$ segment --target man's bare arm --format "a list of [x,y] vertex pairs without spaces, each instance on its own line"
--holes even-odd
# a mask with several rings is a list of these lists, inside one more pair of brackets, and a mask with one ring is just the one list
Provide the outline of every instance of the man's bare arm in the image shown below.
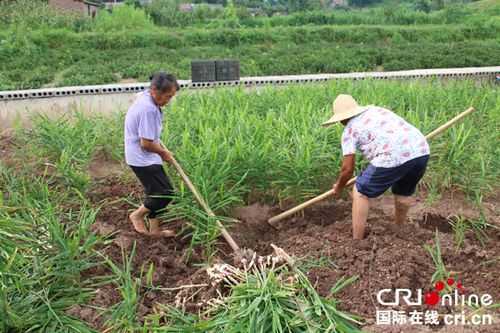
[[336,182],[333,187],[335,189],[336,195],[340,195],[346,184],[352,177],[354,172],[355,164],[355,154],[351,154],[350,155],[346,155],[343,159],[341,168],[340,173]]
[[161,144],[157,143],[152,140],[141,138],[140,143],[142,148],[147,151],[159,154],[164,161],[171,162],[172,158],[172,153]]

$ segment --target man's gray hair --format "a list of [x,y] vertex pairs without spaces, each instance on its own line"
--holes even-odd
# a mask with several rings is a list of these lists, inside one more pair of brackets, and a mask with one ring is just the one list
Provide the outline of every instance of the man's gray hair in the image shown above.
[[162,71],[155,73],[150,77],[151,83],[151,88],[153,88],[158,91],[163,93],[170,90],[174,87],[176,91],[179,91],[180,87],[175,76]]

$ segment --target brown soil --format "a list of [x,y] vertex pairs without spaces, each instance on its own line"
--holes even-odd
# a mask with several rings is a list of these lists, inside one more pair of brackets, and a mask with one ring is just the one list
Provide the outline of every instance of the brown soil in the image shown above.
[[[299,263],[321,295],[329,296],[330,290],[339,278],[357,275],[359,279],[335,296],[341,301],[340,308],[364,317],[369,325],[375,320],[376,292],[385,288],[431,289],[431,279],[435,269],[431,258],[424,248],[425,244],[433,245],[435,235],[435,228],[439,230],[443,258],[448,270],[455,272],[455,276],[462,281],[468,292],[491,294],[497,303],[500,298],[500,249],[498,245],[500,233],[492,228],[489,232],[490,238],[483,248],[472,234],[467,234],[464,246],[457,251],[448,219],[451,214],[443,215],[436,213],[436,208],[424,206],[421,200],[410,216],[410,222],[400,227],[392,225],[391,198],[387,196],[380,199],[374,204],[369,217],[367,239],[355,242],[351,235],[350,215],[351,206],[350,201],[325,201],[307,209],[304,213],[282,221],[276,230],[265,222],[281,209],[260,204],[236,208],[232,215],[240,221],[232,225],[229,231],[241,247],[253,249],[260,255],[270,254],[272,250],[270,244],[275,244],[299,259]],[[93,188],[89,195],[92,201],[103,205],[93,230],[102,235],[110,235],[111,243],[101,250],[116,263],[122,263],[122,247],[128,254],[136,241],[136,253],[134,259],[134,267],[136,274],[153,262],[155,269],[153,285],[164,288],[171,288],[189,284],[200,284],[207,283],[205,270],[199,268],[207,259],[203,258],[202,249],[196,249],[189,260],[187,250],[190,240],[180,237],[173,239],[153,239],[138,235],[127,220],[127,215],[132,206],[123,199],[127,198],[139,203],[143,192],[138,182],[131,180],[125,183],[117,177],[108,177]],[[147,292],[142,290],[139,311],[140,317],[153,312],[158,303],[174,305],[177,295],[184,296],[195,293],[196,289],[184,292],[155,290]],[[106,308],[121,300],[114,285],[108,285],[101,288],[90,304]],[[203,287],[197,295],[186,303],[187,310],[196,311],[198,302],[213,297],[213,290]],[[81,307],[80,311],[82,319],[95,318],[91,321],[96,328],[102,327],[104,318],[95,319],[97,313],[91,313],[88,307]],[[230,248],[221,239],[218,245],[219,256],[225,261],[229,261]],[[420,332],[415,328],[391,327],[391,332]],[[456,211],[467,211],[465,201],[455,201]],[[167,225],[180,233],[183,224],[181,220]],[[366,328],[374,332],[388,332],[388,327],[378,327],[373,325]],[[105,274],[107,269],[103,268],[89,272],[89,276]],[[496,223],[499,217],[490,212],[490,221]],[[441,206],[440,212],[448,214]],[[463,218],[475,218],[466,214]],[[441,201],[435,205],[444,205]],[[428,328],[421,328],[423,333]]]
[[[109,177],[104,180],[100,180],[88,195],[94,204],[102,206],[92,230],[101,236],[108,237],[109,241],[100,251],[121,267],[124,261],[123,253],[128,256],[134,248],[135,253],[132,261],[134,276],[140,276],[141,269],[144,273],[142,281],[146,286],[146,273],[151,264],[155,265],[152,280],[154,286],[160,288],[170,288],[185,284],[183,282],[191,277],[199,269],[195,266],[203,264],[201,252],[202,249],[195,249],[192,253],[187,251],[189,243],[189,239],[178,237],[174,239],[144,236],[135,232],[132,225],[128,219],[128,214],[135,208],[127,202],[128,200],[139,203],[143,192],[139,183],[123,182],[123,177]],[[151,313],[158,303],[170,304],[174,301],[177,291],[167,291],[155,290],[146,292],[146,288],[141,288],[140,303],[138,313],[141,320],[147,314]],[[89,305],[104,308],[108,308],[121,300],[119,293],[115,285],[109,284],[98,289],[96,294]],[[79,307],[78,311],[73,309],[74,314],[84,310],[87,316],[79,315],[82,319],[88,320],[95,329],[102,328],[105,320],[103,317],[98,317],[99,311],[88,307]],[[105,266],[100,266],[85,273],[88,278],[105,275],[109,272],[109,268]],[[183,227],[182,221],[176,221],[168,224],[169,229],[173,229],[180,234]]]
[[418,221],[419,226],[429,230],[433,230],[437,229],[440,233],[441,232],[447,233],[452,232],[452,223],[451,225],[452,220],[440,215],[432,213],[425,213],[422,219]]
[[17,145],[11,134],[6,131],[5,133],[0,133],[0,162],[6,166],[9,167],[14,167],[15,165],[13,157],[14,152],[17,147]]
[[119,162],[114,159],[104,152],[99,150],[92,158],[89,164],[88,169],[89,174],[92,179],[97,179],[108,178],[114,176],[118,176],[122,174],[124,166]]

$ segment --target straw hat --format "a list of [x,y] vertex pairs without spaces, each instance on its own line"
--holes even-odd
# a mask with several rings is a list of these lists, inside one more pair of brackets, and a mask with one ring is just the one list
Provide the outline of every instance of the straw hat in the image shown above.
[[322,124],[322,126],[328,126],[340,121],[351,118],[365,111],[367,106],[359,106],[355,99],[352,96],[344,94],[340,94],[335,100],[332,107],[333,115],[330,119]]

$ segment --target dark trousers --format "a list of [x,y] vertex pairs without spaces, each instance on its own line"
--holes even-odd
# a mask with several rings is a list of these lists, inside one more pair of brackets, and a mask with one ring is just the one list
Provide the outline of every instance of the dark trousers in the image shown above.
[[163,209],[171,202],[174,191],[169,179],[164,170],[162,165],[155,164],[148,166],[142,167],[130,166],[142,184],[144,188],[146,196],[144,203],[145,207],[150,210],[149,217],[152,218],[156,217],[159,211]]
[[429,159],[429,155],[425,155],[408,161],[399,166],[387,168],[381,167],[376,167],[370,164],[368,166],[356,180],[356,187],[359,192],[370,198],[374,198],[379,196],[385,192],[388,188],[392,187],[392,193],[396,195],[405,196],[411,196],[415,192],[417,185],[425,173],[427,165]]

